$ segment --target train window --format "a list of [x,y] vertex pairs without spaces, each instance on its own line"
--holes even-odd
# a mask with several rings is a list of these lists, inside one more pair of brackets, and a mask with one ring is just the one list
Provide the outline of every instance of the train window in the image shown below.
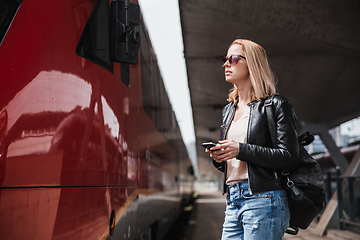
[[130,71],[129,64],[124,64],[123,62],[121,65],[121,80],[129,89],[130,87]]
[[150,119],[153,119],[152,115],[153,107],[153,99],[152,84],[150,63],[150,45],[144,29],[142,25],[141,26],[140,37],[143,41],[140,41],[141,49],[141,61],[142,81],[143,103],[143,107]]
[[143,100],[143,108],[151,120],[152,118],[152,111],[153,107],[152,100],[152,89],[151,76],[150,69],[149,69],[143,56],[141,56],[142,76],[142,80]]
[[172,109],[165,87],[163,83],[162,82],[160,87],[161,95],[161,117],[162,131],[162,135],[163,133],[165,139],[171,139],[171,135],[173,128],[173,114]]
[[22,2],[22,0],[4,0],[0,1],[0,46],[5,36],[7,31],[10,26],[13,19],[19,7]]
[[110,60],[109,39],[109,20],[110,16],[109,9],[109,2],[106,0],[99,0],[96,4],[85,26],[76,48],[76,54],[102,67],[112,73],[113,73],[113,64]]
[[152,60],[153,59],[152,67],[154,87],[154,119],[155,125],[160,132],[161,130],[161,108],[160,97],[161,99],[160,93],[160,89],[159,82],[162,81],[160,72],[158,67],[156,58],[154,53]]

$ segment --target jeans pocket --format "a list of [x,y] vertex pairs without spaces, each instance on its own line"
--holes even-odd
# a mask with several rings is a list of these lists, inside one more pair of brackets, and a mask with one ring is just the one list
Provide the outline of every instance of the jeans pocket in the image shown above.
[[282,218],[282,227],[283,227],[285,231],[286,229],[289,225],[290,217],[290,213],[288,204],[288,200],[287,196],[283,196],[279,197],[279,198],[281,206]]
[[266,198],[270,198],[272,195],[272,191],[269,191],[257,193],[250,194],[250,191],[247,189],[243,189],[241,192],[241,194],[242,198],[247,199],[251,199]]
[[229,194],[227,194],[226,199],[226,203],[227,205],[231,204],[231,202]]

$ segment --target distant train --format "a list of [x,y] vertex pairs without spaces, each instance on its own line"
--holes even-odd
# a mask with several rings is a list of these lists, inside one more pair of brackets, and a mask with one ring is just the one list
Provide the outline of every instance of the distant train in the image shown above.
[[50,1],[24,0],[0,0],[0,218],[0,239],[161,239],[179,215],[184,205],[189,202],[194,190],[194,173],[174,114],[168,97],[146,29],[136,10],[137,3],[106,0],[72,0]]

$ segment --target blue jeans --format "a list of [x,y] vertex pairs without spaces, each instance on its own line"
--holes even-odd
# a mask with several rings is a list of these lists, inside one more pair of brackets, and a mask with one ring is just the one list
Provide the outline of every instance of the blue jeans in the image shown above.
[[259,193],[250,194],[248,180],[243,181],[228,187],[227,204],[225,215],[225,220],[223,225],[222,240],[236,239],[237,240],[281,240],[289,223],[290,215],[287,197],[285,190],[268,191]]

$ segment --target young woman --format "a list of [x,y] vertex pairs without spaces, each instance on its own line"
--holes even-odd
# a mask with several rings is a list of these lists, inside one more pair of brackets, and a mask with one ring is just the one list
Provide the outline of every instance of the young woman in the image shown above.
[[224,173],[224,193],[227,193],[227,204],[223,228],[222,239],[268,240],[281,240],[288,225],[290,216],[285,188],[285,183],[280,171],[292,169],[297,165],[299,150],[296,127],[296,118],[291,103],[284,97],[277,95],[273,96],[272,104],[277,130],[277,148],[273,148],[269,130],[264,101],[276,93],[274,77],[268,63],[266,52],[262,47],[251,41],[237,38],[230,46],[226,55],[222,60],[222,67],[224,67],[226,81],[232,83],[233,87],[229,94],[229,104],[224,107],[222,114],[221,136],[217,146],[204,150],[210,153],[215,167]]

